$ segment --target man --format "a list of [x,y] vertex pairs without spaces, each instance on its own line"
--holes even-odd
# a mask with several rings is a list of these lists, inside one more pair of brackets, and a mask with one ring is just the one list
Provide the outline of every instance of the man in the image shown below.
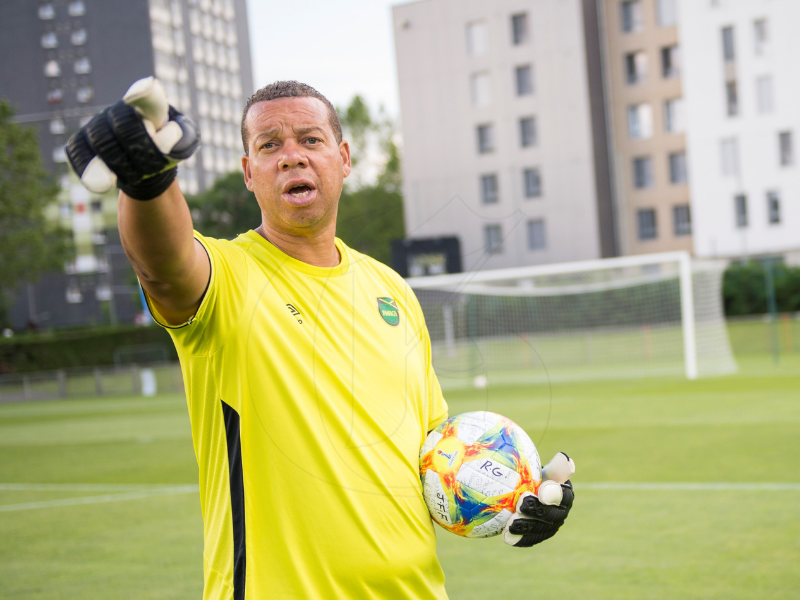
[[[232,241],[209,239],[192,230],[191,216],[175,178],[174,164],[195,150],[198,136],[190,121],[171,108],[169,123],[157,132],[152,121],[142,121],[142,83],[71,138],[67,151],[71,164],[86,183],[100,160],[119,179],[119,234],[158,323],[170,331],[181,360],[198,466],[205,541],[205,599],[307,598],[412,599],[446,598],[443,573],[436,556],[433,526],[421,494],[417,455],[427,433],[447,417],[447,408],[431,364],[430,342],[420,307],[408,285],[389,268],[347,247],[335,235],[338,200],[351,167],[350,149],[330,101],[309,86],[292,81],[274,83],[254,93],[243,112],[242,127],[244,180],[261,207],[262,224]],[[537,520],[521,519],[510,541],[529,546],[556,533],[571,504],[571,488],[566,485],[563,506],[544,507],[531,497],[529,511]],[[380,309],[388,305],[398,314],[386,319]],[[168,144],[165,140],[170,123],[175,134]]]

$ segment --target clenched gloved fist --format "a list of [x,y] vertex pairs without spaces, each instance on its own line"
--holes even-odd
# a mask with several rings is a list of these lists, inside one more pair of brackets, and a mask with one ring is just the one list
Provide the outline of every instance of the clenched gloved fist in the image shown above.
[[176,177],[178,162],[187,159],[198,149],[200,141],[199,131],[190,119],[168,104],[164,86],[152,76],[134,83],[122,99],[97,115],[70,138],[66,146],[66,153],[70,164],[88,190],[95,193],[104,193],[116,185],[130,197],[139,200],[150,200],[164,193]]
[[517,502],[516,512],[508,521],[503,532],[503,539],[507,544],[517,547],[529,547],[547,540],[556,534],[566,519],[574,501],[574,490],[568,477],[574,474],[575,469],[573,460],[564,453],[560,453],[542,470],[543,481],[538,490],[538,496],[526,491]]

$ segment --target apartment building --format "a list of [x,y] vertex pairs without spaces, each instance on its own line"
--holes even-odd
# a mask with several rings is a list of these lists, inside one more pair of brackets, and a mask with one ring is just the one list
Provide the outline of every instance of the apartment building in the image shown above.
[[119,100],[133,81],[154,74],[164,82],[171,103],[198,123],[203,135],[203,148],[178,170],[182,189],[193,194],[211,185],[217,176],[239,168],[242,151],[239,131],[242,108],[253,87],[245,0],[3,0],[0,4],[0,93],[16,107],[15,121],[38,128],[41,152],[45,165],[61,183],[62,194],[52,217],[73,231],[77,255],[66,276],[47,277],[18,298],[12,311],[16,324],[28,322],[44,326],[77,325],[92,321],[129,320],[134,288],[125,273],[114,276],[114,265],[127,266],[116,239],[116,193],[97,196],[86,191],[68,168],[63,147],[71,134],[107,105]]
[[597,9],[596,0],[423,0],[393,7],[393,15],[404,144],[404,193],[406,228],[408,238],[459,237],[464,270],[507,267],[615,256],[616,252]]
[[690,181],[695,172],[688,168],[685,133],[685,108],[682,79],[683,62],[677,18],[677,0],[597,0],[602,14],[607,109],[612,143],[612,157],[619,251],[623,255],[692,249],[692,214],[690,198]]
[[687,109],[688,154],[691,177],[694,247],[698,256],[739,258],[781,254],[794,262],[800,262],[800,170],[797,147],[800,130],[800,85],[795,57],[800,55],[800,38],[796,32],[800,17],[800,3],[795,0],[681,0],[679,22],[683,47],[692,60],[684,63],[683,74]]

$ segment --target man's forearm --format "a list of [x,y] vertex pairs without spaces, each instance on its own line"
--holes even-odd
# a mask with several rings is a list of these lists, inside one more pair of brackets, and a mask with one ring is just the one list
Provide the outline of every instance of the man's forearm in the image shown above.
[[119,197],[118,223],[122,245],[145,289],[162,307],[175,310],[181,318],[184,312],[196,306],[208,280],[208,260],[203,249],[194,241],[192,221],[189,209],[176,179],[163,195],[147,201],[134,200],[121,191]]

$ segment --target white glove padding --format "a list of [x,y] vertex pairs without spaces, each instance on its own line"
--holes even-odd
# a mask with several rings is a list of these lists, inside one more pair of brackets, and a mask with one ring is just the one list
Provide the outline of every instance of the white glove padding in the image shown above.
[[543,481],[538,490],[538,495],[528,492],[522,495],[517,504],[515,513],[506,524],[503,531],[503,539],[507,544],[517,547],[529,547],[542,542],[555,535],[566,519],[574,501],[574,492],[569,478],[575,471],[574,461],[564,453],[558,453],[543,470]]

